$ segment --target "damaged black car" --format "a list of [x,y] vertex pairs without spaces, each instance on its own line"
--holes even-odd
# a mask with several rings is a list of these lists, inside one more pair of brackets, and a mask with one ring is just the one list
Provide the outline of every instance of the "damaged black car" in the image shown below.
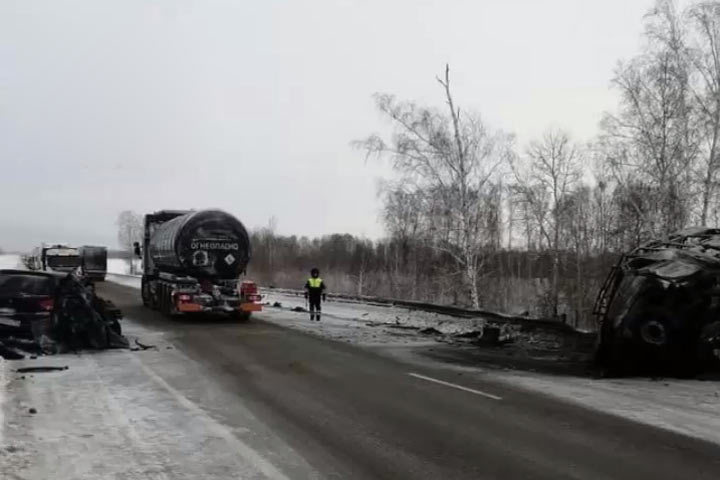
[[50,318],[54,308],[55,295],[61,276],[53,273],[32,271],[4,269],[0,271],[0,336],[15,335],[30,336],[33,330],[33,326]]
[[120,310],[111,303],[96,295],[93,283],[86,278],[79,268],[65,275],[42,272],[15,270],[0,270],[0,357],[8,359],[20,359],[29,354],[49,354],[88,349],[127,348],[128,342],[121,332],[120,320],[122,316]]
[[644,374],[690,376],[711,369],[717,369],[720,358],[720,229],[697,227],[671,234],[667,238],[646,243],[621,258],[606,280],[594,306],[600,328],[595,360],[605,373],[612,375]]

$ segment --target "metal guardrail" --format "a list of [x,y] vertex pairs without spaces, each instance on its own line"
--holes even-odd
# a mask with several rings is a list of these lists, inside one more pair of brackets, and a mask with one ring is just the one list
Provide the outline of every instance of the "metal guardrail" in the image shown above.
[[[388,299],[377,297],[342,294],[328,294],[328,298],[351,303],[358,303],[389,307],[396,306],[457,317],[464,318],[479,318],[489,320],[494,322],[520,326],[526,328],[540,328],[547,330],[570,333],[583,333],[558,320],[546,319],[534,317],[517,316],[484,310],[468,309],[458,307],[435,304],[424,302],[394,299]],[[301,296],[305,291],[299,290],[279,288],[261,287],[261,290]]]
[[[387,307],[394,306],[463,318],[486,319],[494,322],[520,326],[524,328],[538,328],[560,332],[571,333],[583,333],[558,320],[546,319],[536,317],[516,316],[485,310],[466,309],[458,307],[434,304],[425,302],[345,294],[328,294],[329,298],[349,303],[356,303]],[[261,291],[279,293],[300,296],[304,294],[303,290],[267,287],[260,286]],[[140,278],[142,275],[129,274],[109,273],[107,274],[130,278]]]

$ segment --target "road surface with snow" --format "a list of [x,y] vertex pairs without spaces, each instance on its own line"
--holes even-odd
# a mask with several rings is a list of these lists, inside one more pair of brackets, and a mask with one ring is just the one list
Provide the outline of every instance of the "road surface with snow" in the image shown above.
[[[9,478],[42,479],[143,478],[410,478],[414,479],[513,478],[643,479],[716,478],[720,475],[720,449],[719,445],[606,414],[498,379],[496,371],[454,368],[415,357],[411,351],[433,348],[427,339],[362,335],[363,327],[331,313],[318,327],[302,315],[279,309],[266,311],[245,324],[199,318],[175,321],[141,307],[136,288],[109,283],[99,286],[99,291],[124,309],[126,334],[152,349],[50,357],[5,364],[4,427],[0,435],[0,463]],[[16,365],[67,364],[68,370],[30,375],[12,372]],[[330,340],[310,329],[327,329]],[[354,328],[360,341],[349,340]]]

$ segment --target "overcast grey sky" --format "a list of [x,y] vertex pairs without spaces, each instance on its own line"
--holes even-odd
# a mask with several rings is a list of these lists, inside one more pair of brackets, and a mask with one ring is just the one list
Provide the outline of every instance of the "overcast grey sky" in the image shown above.
[[263,226],[274,214],[281,234],[316,235],[342,231],[376,238],[383,233],[378,218],[377,179],[388,173],[387,167],[348,147],[350,141],[388,127],[374,109],[371,96],[377,90],[441,106],[442,98],[434,78],[450,62],[457,100],[465,109],[478,109],[490,124],[517,133],[520,145],[552,126],[567,128],[579,140],[589,139],[595,132],[602,111],[614,107],[616,94],[608,88],[615,63],[638,52],[643,17],[653,0],[472,0],[200,1],[0,0],[0,247],[19,250],[47,241],[116,245],[115,221],[119,211],[219,207],[237,215],[249,227]]

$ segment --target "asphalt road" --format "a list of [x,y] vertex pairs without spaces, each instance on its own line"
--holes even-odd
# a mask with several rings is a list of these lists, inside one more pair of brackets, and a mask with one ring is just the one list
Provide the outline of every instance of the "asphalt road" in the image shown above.
[[[203,365],[217,394],[232,399],[222,420],[230,427],[242,428],[232,414],[233,404],[251,411],[264,425],[301,455],[320,478],[365,479],[521,479],[639,479],[720,478],[720,446],[704,442],[562,402],[555,399],[449,369],[402,363],[371,349],[352,346],[263,322],[261,313],[245,324],[201,319],[174,321],[140,306],[138,290],[108,283],[97,288],[100,294],[115,302],[130,319],[165,335],[190,358]],[[195,381],[190,374],[185,381],[189,385]],[[288,470],[288,478],[300,478]]]

